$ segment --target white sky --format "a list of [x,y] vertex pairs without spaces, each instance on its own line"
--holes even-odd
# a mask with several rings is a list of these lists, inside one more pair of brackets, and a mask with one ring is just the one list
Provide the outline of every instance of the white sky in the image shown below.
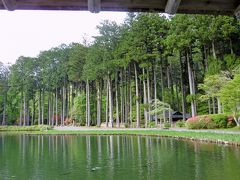
[[40,51],[49,49],[57,46],[63,43],[68,44],[72,42],[82,42],[83,38],[87,38],[90,42],[92,36],[97,35],[98,31],[96,30],[96,26],[102,21],[106,19],[111,20],[121,24],[126,16],[126,13],[114,12],[102,12],[98,14],[94,14],[89,12],[77,11],[15,11],[11,12],[5,11],[0,11],[0,61],[4,63],[14,63],[19,56],[25,56],[36,57]]

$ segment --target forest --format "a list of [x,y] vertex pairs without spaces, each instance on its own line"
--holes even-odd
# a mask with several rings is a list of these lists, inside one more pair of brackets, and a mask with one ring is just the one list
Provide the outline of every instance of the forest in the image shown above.
[[166,16],[155,13],[128,13],[127,17],[121,25],[108,21],[104,21],[98,25],[99,35],[95,37],[93,42],[89,42],[65,44],[40,52],[36,58],[20,56],[12,66],[0,63],[0,125],[17,125],[22,126],[46,124],[53,125],[98,126],[104,125],[108,127],[155,127],[166,121],[165,112],[178,111],[183,113],[184,122],[188,113],[192,117],[209,114],[225,114],[234,116],[235,121],[239,126],[240,94],[240,24],[234,17],[224,16],[198,15],[184,15]]

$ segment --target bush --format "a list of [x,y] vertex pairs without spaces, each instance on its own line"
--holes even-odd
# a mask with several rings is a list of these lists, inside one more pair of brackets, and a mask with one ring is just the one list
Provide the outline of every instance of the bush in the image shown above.
[[187,128],[192,129],[213,129],[217,127],[217,124],[214,122],[213,122],[211,118],[207,116],[197,116],[195,117],[189,118],[186,122],[186,124]]
[[149,121],[151,122],[147,122],[147,128],[155,128],[156,126],[156,122],[154,121]]
[[170,128],[171,126],[171,124],[167,122],[165,123],[164,124],[164,128]]
[[217,124],[217,128],[227,128],[228,121],[228,117],[226,115],[222,114],[212,114],[208,115],[209,119],[210,117],[212,121]]
[[42,131],[51,130],[52,128],[51,126],[45,125],[36,125],[32,126],[0,126],[0,131]]
[[175,127],[185,127],[185,121],[181,120],[177,121],[175,125],[177,126]]

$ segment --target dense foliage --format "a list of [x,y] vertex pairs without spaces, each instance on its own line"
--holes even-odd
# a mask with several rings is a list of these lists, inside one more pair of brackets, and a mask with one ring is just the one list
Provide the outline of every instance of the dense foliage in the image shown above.
[[[155,121],[154,127],[161,122],[165,124],[171,122],[171,115],[165,112],[175,110],[182,112],[184,121],[188,112],[193,118],[197,115],[223,113],[233,114],[235,121],[239,125],[238,111],[240,102],[239,93],[240,75],[239,67],[240,59],[240,35],[239,22],[232,17],[223,16],[179,15],[168,17],[154,13],[129,13],[124,23],[118,26],[115,22],[104,21],[98,26],[99,34],[91,44],[73,43],[69,45],[64,44],[46,51],[41,52],[36,58],[24,57],[19,57],[14,65],[10,67],[0,64],[0,105],[1,124],[33,125],[33,124],[64,125],[72,124],[79,125],[95,125],[100,126],[104,121],[106,126],[147,127],[151,122]],[[157,101],[169,105],[168,109],[160,112]]]

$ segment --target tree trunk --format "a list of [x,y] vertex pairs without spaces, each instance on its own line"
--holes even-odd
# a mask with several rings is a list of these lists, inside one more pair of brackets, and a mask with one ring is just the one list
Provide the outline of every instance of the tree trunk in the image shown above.
[[145,75],[145,69],[144,68],[142,69],[143,73],[143,86],[144,100],[143,98],[144,104],[144,118],[145,122],[144,120],[145,124],[145,128],[147,128],[148,117],[147,114],[148,113],[147,110],[146,106],[147,104],[147,94],[146,90],[147,92],[146,88]]
[[147,100],[148,106],[148,116],[147,114],[148,118],[149,123],[150,121],[150,117],[151,119],[150,114],[151,109],[150,106],[151,101],[150,86],[150,82],[149,71],[147,67],[147,98],[148,102]]
[[128,115],[129,111],[128,104],[129,106],[128,101],[128,82],[127,75],[127,71],[125,68],[124,73],[125,71],[124,75],[124,79],[126,83],[125,84],[124,92],[125,90],[124,94],[126,95],[124,96],[125,106],[125,112],[124,116],[125,124],[128,123],[126,124],[130,123],[128,121]]
[[55,104],[56,102],[55,109],[56,107],[55,114],[55,125],[58,126],[58,92],[56,87],[56,95]]
[[26,126],[26,118],[27,114],[26,109],[26,93],[24,93],[24,113],[23,111],[24,115],[23,120],[23,125]]
[[162,101],[164,102],[165,101],[164,96],[164,77],[163,70],[164,72],[163,65],[163,59],[161,56],[161,91]]
[[44,90],[42,90],[42,104],[41,102],[42,108],[41,106],[42,110],[41,109],[42,112],[41,117],[42,115],[41,119],[41,123],[43,126],[44,122]]
[[231,55],[234,55],[233,46],[231,37],[229,40],[230,46]]
[[217,97],[218,110],[218,114],[221,114],[221,104],[220,97]]
[[50,125],[51,117],[51,103],[50,100],[51,102],[50,97],[50,92],[48,92],[48,113],[47,124]]
[[217,59],[215,47],[214,41],[212,41],[212,48],[213,58],[216,59]]
[[65,88],[65,117],[68,118],[69,114],[68,109],[69,111],[69,104],[68,106],[69,98],[68,100],[69,96],[69,88],[68,90],[69,86],[67,82],[66,81]]
[[184,84],[184,62],[182,60],[182,54],[180,51],[180,63],[181,69],[180,73],[181,71],[181,77],[180,75],[181,79],[180,78],[181,83],[180,81],[181,87],[181,95],[182,97],[181,96],[182,103],[181,101],[182,106],[182,110],[183,118],[184,122],[186,119],[186,88]]
[[138,84],[138,75],[137,70],[136,63],[134,63],[135,78],[136,93],[136,116],[137,126],[136,124],[137,128],[140,128],[140,110],[139,99]]
[[33,97],[32,102],[32,112],[31,125],[34,125],[35,117],[35,100]]
[[41,90],[39,90],[38,104],[38,125],[42,124],[41,123]]
[[26,122],[27,120],[26,125],[29,126],[30,122],[30,111],[29,100],[27,97],[27,103],[26,101],[27,109],[26,107],[27,111],[27,113]]
[[90,93],[89,90],[90,92],[89,86],[89,82],[87,79],[86,86],[86,126],[90,127]]
[[123,85],[124,87],[123,82],[123,69],[121,72],[121,88],[120,86],[121,90],[121,98],[120,96],[121,100],[121,124],[125,123],[124,122],[124,113],[125,115],[124,110],[124,92]]
[[106,114],[105,118],[107,119],[105,119],[106,127],[108,127],[108,120],[109,116],[107,115],[109,115],[108,111],[109,105],[109,87],[108,78],[107,80],[106,89],[107,87],[106,91],[107,95],[106,93]]
[[212,109],[211,106],[211,99],[209,99],[208,102],[209,114],[212,114],[212,110],[210,109]]
[[20,109],[20,118],[19,125],[22,126],[22,119],[23,111],[22,113],[23,107],[23,90],[21,90],[21,96]]
[[177,80],[175,85],[176,95],[177,109],[178,111],[180,109],[179,98],[179,93],[178,95],[179,91],[179,86],[178,88],[179,84],[179,81]]
[[51,122],[51,126],[54,126],[54,119],[55,111],[54,113],[55,110],[55,106],[54,99],[55,95],[54,97],[55,93],[53,93],[52,96],[52,109]]
[[129,92],[129,113],[130,127],[132,127],[132,89],[131,76],[130,78],[129,87],[130,85]]
[[[157,107],[157,87],[156,72],[156,64],[154,67],[154,104],[155,110]],[[157,128],[158,122],[157,115],[155,112],[155,124]]]
[[4,98],[3,111],[3,115],[2,119],[3,117],[2,121],[2,125],[6,125],[6,112],[7,98],[7,92],[5,89]]
[[[188,71],[189,83],[190,91],[190,95],[195,96],[195,92],[194,81],[192,70],[192,68],[190,60],[189,54],[187,51],[187,61]],[[191,109],[192,117],[195,117],[196,115],[196,103],[194,99],[192,97],[191,104]]]
[[109,124],[112,129],[113,125],[113,103],[112,90],[112,86],[110,74],[108,71],[108,77],[109,75],[108,80],[108,82],[109,86],[108,84],[109,88]]
[[97,126],[100,127],[101,125],[101,101],[100,88],[100,84],[98,81],[97,88]]
[[66,95],[65,86],[63,86],[62,89],[62,125],[61,123],[62,127],[65,123],[65,102],[66,104],[65,100],[66,96],[64,95]]
[[115,86],[116,90],[115,89],[116,93],[115,91],[115,97],[116,95],[115,99],[116,103],[115,101],[116,105],[116,127],[118,127],[119,129],[120,125],[119,119],[120,121],[119,117],[119,113],[118,98],[118,72],[116,72],[115,82]]

